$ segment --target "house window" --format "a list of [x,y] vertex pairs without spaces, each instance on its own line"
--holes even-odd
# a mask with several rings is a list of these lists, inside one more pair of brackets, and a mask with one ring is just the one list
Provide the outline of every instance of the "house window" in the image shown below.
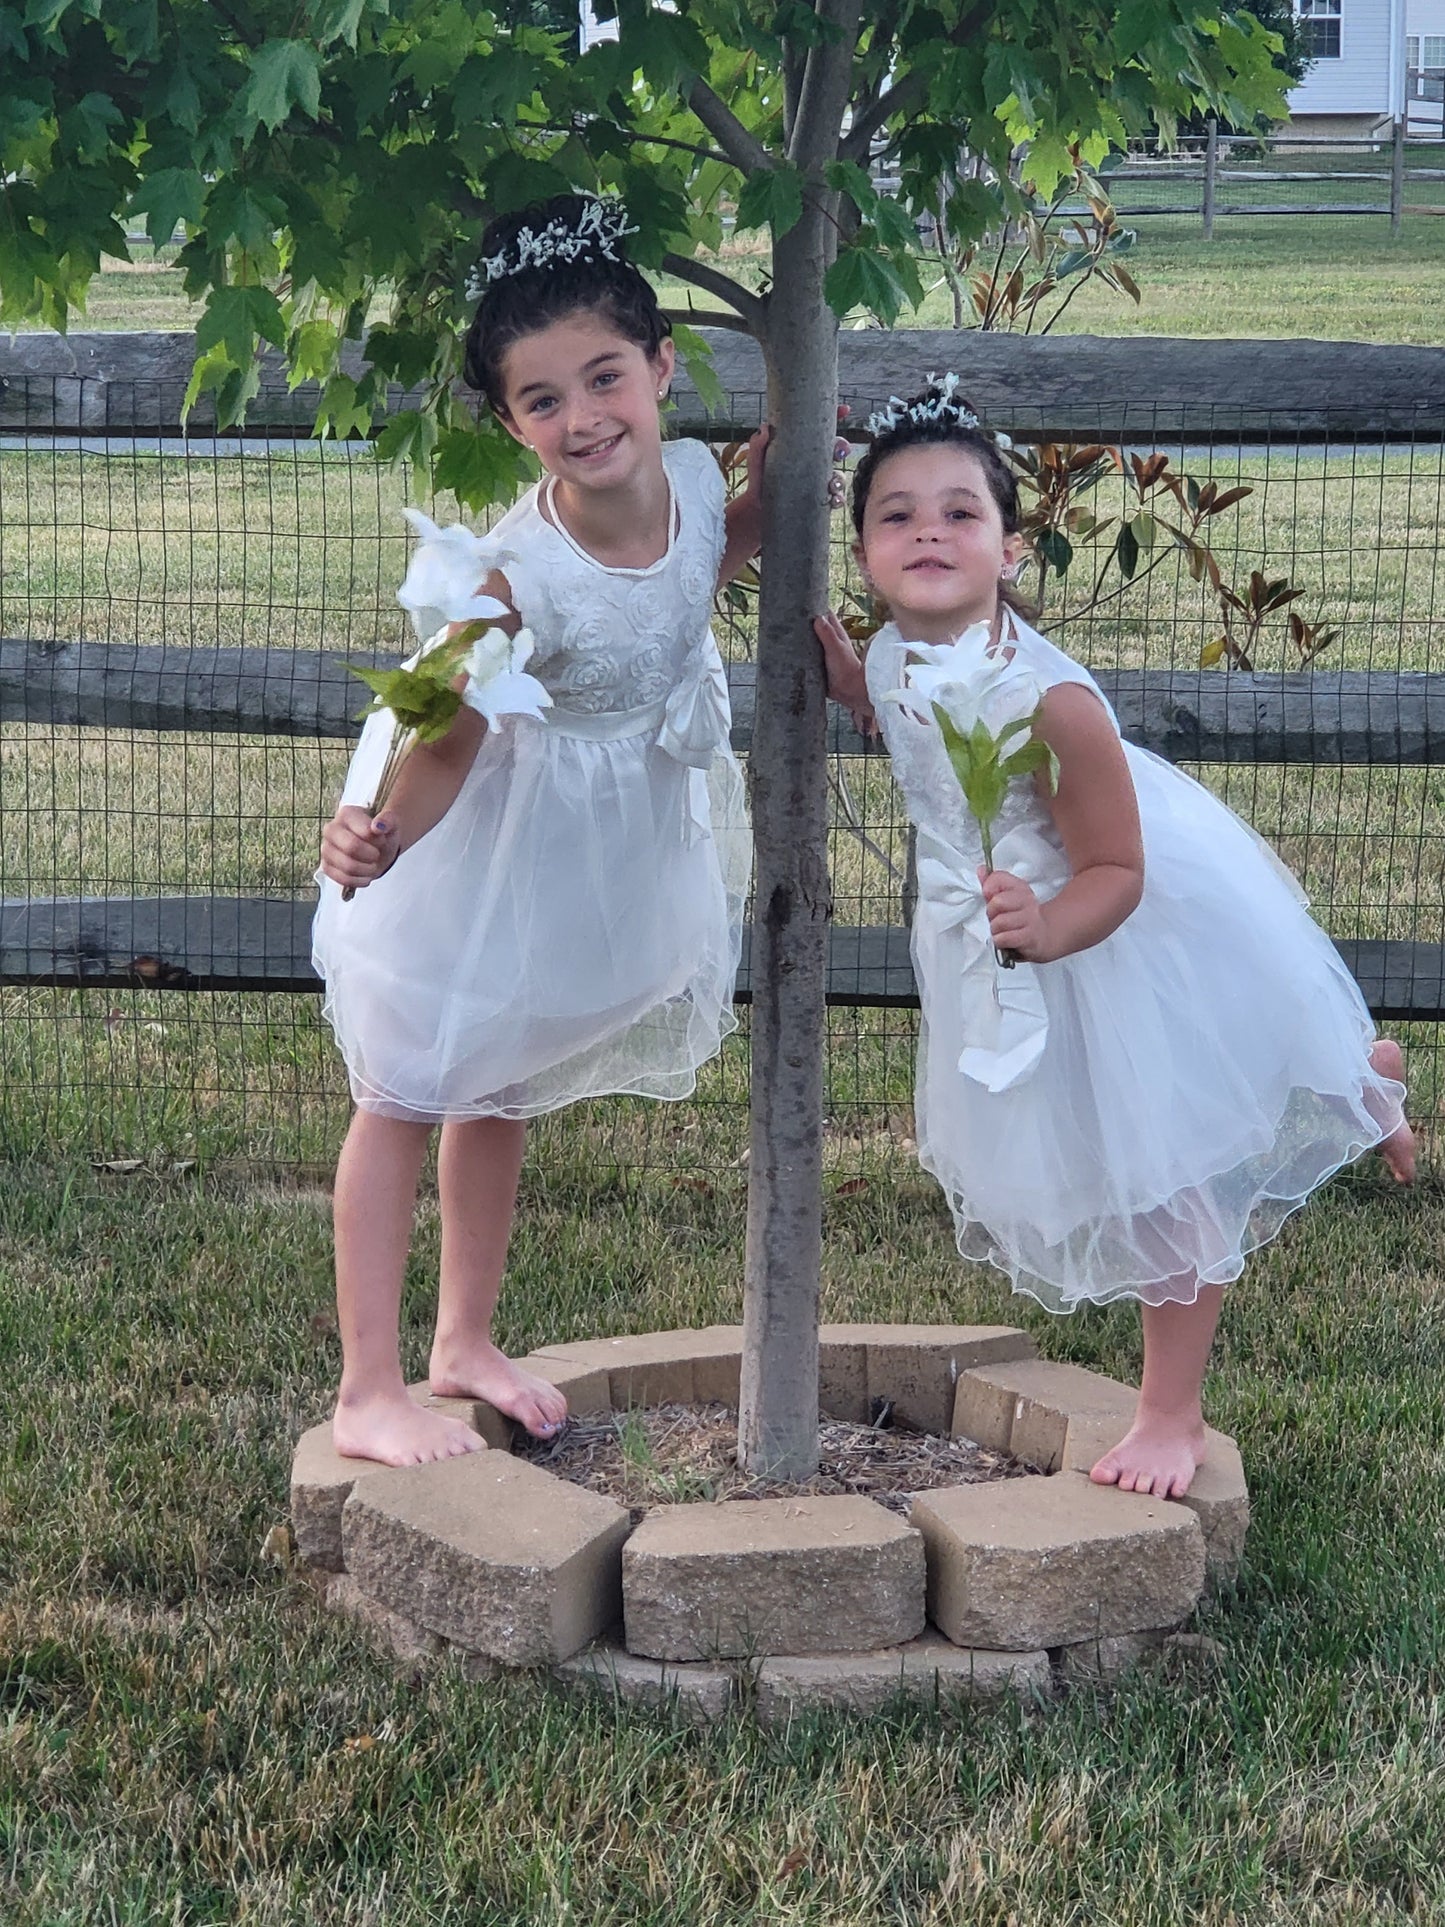
[[1340,58],[1341,54],[1341,22],[1342,0],[1297,0],[1297,12],[1300,25],[1303,49],[1310,59]]
[[1423,60],[1421,64],[1426,71],[1445,69],[1445,35],[1425,35],[1423,39]]

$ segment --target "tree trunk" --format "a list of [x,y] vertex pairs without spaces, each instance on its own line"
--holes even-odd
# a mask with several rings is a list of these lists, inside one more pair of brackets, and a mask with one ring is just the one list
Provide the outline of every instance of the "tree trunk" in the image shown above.
[[775,242],[765,346],[773,437],[766,470],[756,720],[750,766],[756,861],[752,951],[752,1051],[750,1157],[739,1459],[752,1472],[792,1480],[811,1478],[818,1464],[818,1348],[826,954],[831,898],[828,870],[824,671],[811,620],[828,606],[828,476],[836,427],[838,322],[822,295],[837,235],[835,197],[819,181],[822,163],[836,153],[858,25],[859,0],[823,0],[818,10],[835,30],[831,45],[811,49],[800,89],[789,157],[814,178],[800,220]]

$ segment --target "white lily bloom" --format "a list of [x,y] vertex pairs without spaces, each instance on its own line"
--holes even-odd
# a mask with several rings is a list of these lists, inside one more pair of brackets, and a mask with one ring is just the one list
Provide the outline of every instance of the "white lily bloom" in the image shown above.
[[442,528],[417,509],[407,508],[404,514],[422,539],[412,556],[396,599],[409,615],[419,639],[426,643],[450,623],[492,619],[508,612],[505,604],[480,592],[479,585],[499,566],[504,554],[495,541],[477,534],[460,524]]
[[534,651],[534,638],[526,627],[511,636],[498,627],[490,627],[474,643],[462,667],[467,679],[463,694],[464,703],[483,716],[491,728],[505,715],[526,715],[538,718],[554,701],[539,679],[523,672]]
[[1009,653],[992,651],[990,624],[981,621],[964,631],[951,645],[908,644],[911,660],[904,669],[904,686],[886,696],[921,721],[932,721],[934,706],[941,708],[962,735],[970,735],[979,721],[995,740],[1009,724],[1033,717],[1043,696],[1038,679]]

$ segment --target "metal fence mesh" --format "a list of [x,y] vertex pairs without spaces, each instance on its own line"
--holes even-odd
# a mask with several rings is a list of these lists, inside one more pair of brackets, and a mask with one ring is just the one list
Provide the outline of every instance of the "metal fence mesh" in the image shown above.
[[[11,397],[0,452],[0,635],[16,639],[139,643],[171,650],[235,644],[343,656],[400,653],[406,633],[393,595],[407,558],[406,477],[380,468],[364,445],[28,430]],[[348,1113],[345,1084],[314,994],[12,987],[0,989],[0,1152],[82,1151],[104,1162],[238,1160],[255,1166],[321,1167],[333,1160]],[[300,736],[82,728],[30,721],[0,730],[0,895],[5,902],[72,897],[310,897],[319,830],[339,790],[349,746]],[[1339,630],[1319,668],[1438,670],[1445,666],[1445,583],[1436,543],[1445,503],[1445,416],[1425,399],[1368,435],[1285,436],[1266,414],[1168,434],[1152,409],[1100,410],[1099,437],[1133,453],[1161,451],[1196,480],[1254,491],[1209,526],[1212,548],[1227,578],[1286,577],[1304,589],[1294,608]],[[1333,935],[1445,942],[1445,772],[1437,767],[1278,766],[1242,760],[1194,770],[1275,845],[1307,885],[1318,918]],[[547,1121],[534,1132],[534,1156],[575,1167],[713,1183],[746,1163],[747,1024],[683,1105],[601,1102]],[[1134,581],[1079,615],[1099,562],[1085,547],[1050,589],[1043,627],[1090,666],[1194,669],[1219,626],[1216,600],[1163,542],[1142,554]],[[909,1109],[916,1016],[910,1009],[835,1005],[830,1012],[827,1123],[830,1164],[844,1174],[911,1146]],[[836,754],[835,775],[881,861],[850,830],[840,801],[831,847],[839,925],[901,926],[907,831],[883,757]],[[1438,1024],[1403,1024],[1416,1118],[1429,1129],[1441,1114]],[[1283,618],[1263,631],[1254,656],[1261,671],[1295,665]],[[720,618],[725,654],[752,653],[747,612]],[[846,515],[835,522],[835,590],[853,589]],[[1042,428],[1021,409],[1001,426],[1025,443]],[[1116,515],[1125,483],[1102,482],[1094,506]],[[730,397],[731,421],[758,417],[758,396]],[[73,380],[77,423],[101,419]],[[55,394],[36,396],[35,417],[54,421]]]

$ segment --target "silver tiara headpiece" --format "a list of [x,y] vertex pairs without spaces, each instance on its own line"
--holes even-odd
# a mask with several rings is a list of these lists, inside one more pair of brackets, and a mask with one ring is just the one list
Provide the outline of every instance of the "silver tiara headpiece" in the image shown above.
[[927,378],[928,388],[922,396],[908,403],[893,395],[884,407],[873,412],[866,423],[866,431],[875,439],[892,432],[905,422],[920,424],[945,422],[950,425],[968,429],[981,427],[980,417],[963,401],[954,397],[961,378],[955,373],[930,373]]
[[635,225],[629,225],[626,205],[617,197],[584,200],[575,221],[559,217],[537,230],[523,226],[497,254],[480,258],[466,282],[466,297],[477,301],[490,283],[531,269],[549,267],[555,262],[600,257],[617,262],[624,258],[617,245],[626,237],[639,231]]

